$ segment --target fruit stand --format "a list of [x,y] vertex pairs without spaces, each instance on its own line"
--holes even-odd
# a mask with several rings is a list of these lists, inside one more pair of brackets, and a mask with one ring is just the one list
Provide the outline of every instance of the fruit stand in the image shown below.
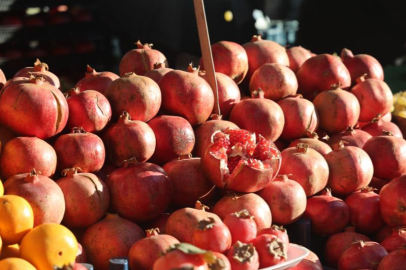
[[[58,61],[49,63],[48,58],[32,59],[33,66],[25,67],[13,58],[18,52],[7,49],[7,61],[0,75],[0,270],[165,270],[182,269],[211,270],[382,270],[403,269],[406,262],[406,116],[406,95],[390,88],[395,85],[393,72],[390,85],[386,81],[386,71],[373,55],[357,54],[344,47],[339,54],[316,54],[300,46],[286,48],[257,34],[244,44],[228,41],[210,43],[203,0],[194,0],[202,56],[199,63],[191,63],[187,70],[173,69],[162,51],[138,40],[135,48],[123,54],[115,70],[107,70],[114,62],[95,68],[88,65],[81,78],[69,83],[58,75]],[[74,29],[96,43],[107,37],[89,28],[81,28],[80,20],[95,19],[88,11],[96,6],[75,3],[77,12],[67,16],[58,4],[50,21],[76,20],[76,27],[66,24],[66,31]],[[19,26],[0,26],[0,43],[15,31],[27,31]],[[28,3],[0,3],[0,11],[15,10]],[[97,52],[82,50],[89,57]],[[17,38],[32,38],[28,32]],[[41,5],[54,6],[46,0]],[[30,18],[28,22],[41,22]]]

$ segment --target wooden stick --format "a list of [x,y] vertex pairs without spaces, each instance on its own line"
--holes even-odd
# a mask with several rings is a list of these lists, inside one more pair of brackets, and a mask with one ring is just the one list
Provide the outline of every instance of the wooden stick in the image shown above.
[[213,90],[215,101],[214,110],[214,114],[221,115],[218,98],[218,89],[212,54],[210,41],[207,24],[203,0],[194,0],[194,6],[197,23],[199,38],[204,66],[208,82]]

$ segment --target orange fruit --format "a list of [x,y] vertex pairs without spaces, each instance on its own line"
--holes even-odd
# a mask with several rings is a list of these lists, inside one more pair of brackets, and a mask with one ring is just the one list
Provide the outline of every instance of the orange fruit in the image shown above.
[[28,233],[25,236],[22,240],[20,246],[20,257],[26,260],[32,264],[38,269],[45,270],[54,270],[54,267],[62,268],[65,265],[69,265],[74,263],[78,250],[78,243],[73,233],[62,225],[53,223],[47,223],[37,226]]
[[18,244],[14,244],[12,245],[3,245],[0,256],[0,260],[13,257],[20,257],[19,252],[19,246]]
[[4,194],[4,187],[2,182],[0,179],[0,196],[3,196]]
[[26,233],[27,234],[33,227],[34,221],[34,217],[32,209],[29,203],[23,198],[19,196],[13,195],[4,195],[0,197],[0,235],[4,243],[8,245],[13,244],[19,243]]
[[26,261],[22,259],[18,258],[8,258],[0,261],[0,269],[3,270],[23,270],[21,269],[28,270],[37,270],[33,265]]

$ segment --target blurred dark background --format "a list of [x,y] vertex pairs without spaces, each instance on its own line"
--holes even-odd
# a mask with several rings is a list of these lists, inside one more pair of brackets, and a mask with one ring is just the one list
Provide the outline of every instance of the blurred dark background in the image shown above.
[[[193,4],[193,0],[121,0],[117,1],[97,0],[78,1],[60,0],[0,0],[0,67],[10,79],[21,67],[32,66],[37,57],[49,65],[51,71],[61,77],[64,92],[84,76],[87,63],[99,71],[107,70],[117,72],[119,62],[124,53],[134,48],[134,44],[138,39],[143,43],[153,43],[155,48],[163,52],[167,57],[171,67],[184,68],[189,61],[197,61],[201,56]],[[391,79],[406,81],[406,70],[394,66],[403,66],[405,56],[406,30],[406,0],[343,0],[339,1],[307,0],[205,0],[205,5],[211,41],[230,40],[242,44],[249,41],[254,34],[262,34],[264,38],[276,41],[285,46],[301,45],[315,53],[340,53],[343,47],[351,49],[355,54],[365,53],[376,57],[383,65],[390,79],[391,73],[396,75]]]

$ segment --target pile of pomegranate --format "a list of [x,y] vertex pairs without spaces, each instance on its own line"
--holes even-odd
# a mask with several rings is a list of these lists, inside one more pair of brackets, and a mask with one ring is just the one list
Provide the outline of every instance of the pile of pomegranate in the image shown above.
[[[190,66],[187,70],[170,69],[165,56],[149,44],[137,43],[137,48],[125,54],[120,64],[120,76],[109,71],[99,72],[88,66],[85,77],[72,89],[60,89],[59,78],[38,60],[33,67],[24,68],[7,81],[0,71],[0,171],[4,186],[4,194],[22,196],[32,205],[35,227],[44,223],[61,223],[73,232],[81,245],[75,262],[88,262],[98,270],[108,270],[109,258],[128,257],[131,270],[166,270],[183,268],[201,270],[255,270],[276,265],[294,259],[288,254],[292,246],[287,232],[282,226],[290,225],[301,219],[310,219],[312,232],[328,239],[321,257],[323,264],[342,270],[369,269],[395,269],[406,262],[406,142],[399,127],[390,120],[394,97],[384,80],[382,67],[374,57],[365,54],[353,55],[349,49],[343,49],[341,56],[326,54],[316,55],[301,47],[286,48],[255,35],[252,40],[243,45],[224,40],[212,45],[218,88],[218,93],[211,88],[203,68]],[[310,252],[293,270],[321,270],[322,266],[316,254]],[[0,258],[8,257],[2,251]]]

